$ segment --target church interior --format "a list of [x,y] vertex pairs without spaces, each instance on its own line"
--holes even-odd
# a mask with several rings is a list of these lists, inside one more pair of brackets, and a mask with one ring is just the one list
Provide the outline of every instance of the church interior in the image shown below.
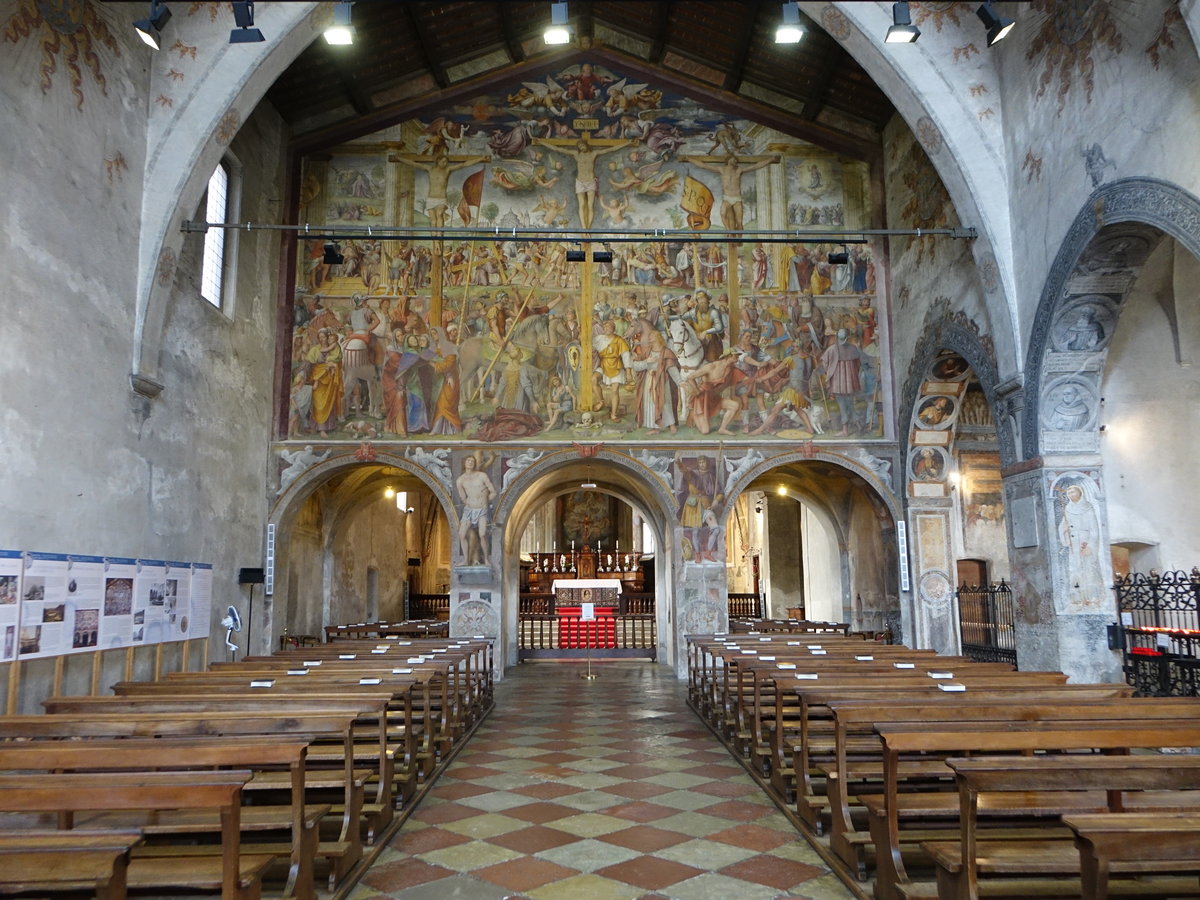
[[[0,771],[4,723],[43,714],[48,702],[275,654],[336,662],[338,641],[444,641],[465,674],[453,729],[411,750],[411,784],[396,774],[397,808],[438,841],[467,799],[492,816],[517,807],[520,744],[496,720],[507,703],[528,727],[556,732],[542,750],[632,769],[628,851],[653,838],[651,819],[636,820],[660,787],[673,816],[700,816],[688,779],[646,770],[662,742],[686,746],[713,828],[670,820],[703,847],[659,853],[657,875],[613,848],[588,849],[641,896],[862,896],[874,857],[840,835],[799,765],[763,749],[785,729],[716,672],[749,669],[721,646],[748,629],[783,660],[804,622],[838,653],[858,640],[881,658],[899,651],[1059,678],[1099,702],[1127,683],[1140,694],[1196,695],[1200,651],[1200,493],[1187,489],[1200,413],[1200,5],[1191,0],[0,0],[0,168],[7,188],[0,332]],[[450,846],[439,879],[412,874],[436,864],[404,843],[368,845],[318,864],[333,897],[491,896]],[[625,897],[569,848],[537,847],[545,881],[513,876],[513,857],[494,858],[496,896]],[[724,857],[716,819],[744,823],[784,875]],[[556,694],[630,691],[633,711],[578,707],[595,729],[573,731]],[[297,860],[283,895],[326,894]],[[913,896],[900,868],[873,896]],[[676,716],[657,738],[635,737],[644,718]],[[564,805],[587,816],[612,783]],[[846,834],[865,834],[865,812],[846,813]],[[630,746],[605,745],[603,729],[627,730]],[[771,835],[805,832],[803,853]]]

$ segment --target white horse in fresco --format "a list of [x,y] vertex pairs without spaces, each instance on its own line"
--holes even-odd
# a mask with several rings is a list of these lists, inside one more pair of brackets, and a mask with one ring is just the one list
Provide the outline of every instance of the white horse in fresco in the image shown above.
[[670,347],[677,359],[679,368],[680,399],[679,420],[686,423],[694,391],[688,379],[704,362],[704,346],[691,323],[681,318],[673,317],[668,321],[668,338]]

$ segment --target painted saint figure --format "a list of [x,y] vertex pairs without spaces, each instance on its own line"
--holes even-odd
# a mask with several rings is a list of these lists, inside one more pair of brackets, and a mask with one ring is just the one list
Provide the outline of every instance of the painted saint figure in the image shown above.
[[[474,455],[467,455],[463,462],[463,471],[456,480],[456,490],[463,506],[458,533],[461,557],[464,564],[490,566],[488,548],[489,505],[496,495],[496,490],[488,474],[478,469],[478,461]],[[473,530],[478,540],[478,554],[473,556],[471,552],[470,537]]]

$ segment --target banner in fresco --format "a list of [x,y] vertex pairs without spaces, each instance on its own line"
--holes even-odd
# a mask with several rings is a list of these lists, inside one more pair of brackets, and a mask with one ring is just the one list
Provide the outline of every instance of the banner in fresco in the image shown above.
[[[659,434],[831,439],[883,437],[889,363],[886,316],[878,315],[874,245],[756,240],[752,233],[866,228],[872,201],[866,165],[616,71],[583,62],[398,125],[304,160],[299,221],[335,234],[339,227],[375,225],[417,230],[468,226],[493,230],[487,239],[395,240],[356,237],[339,241],[340,263],[327,262],[322,239],[300,241],[291,353],[288,437],[375,440],[451,435],[490,441],[530,438],[636,440]],[[530,233],[572,229],[604,232],[578,244]],[[674,233],[642,239],[632,232],[655,229]]]

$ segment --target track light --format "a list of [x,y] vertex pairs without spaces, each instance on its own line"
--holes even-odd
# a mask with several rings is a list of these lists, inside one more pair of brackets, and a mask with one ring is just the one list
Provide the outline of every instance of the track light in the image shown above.
[[238,27],[232,30],[229,39],[229,44],[264,42],[265,38],[260,30],[254,27],[254,5],[253,0],[233,0],[232,5],[236,24]]
[[849,251],[844,244],[840,251],[832,252],[828,253],[828,263],[831,265],[844,265],[849,263]]
[[355,30],[351,22],[351,8],[353,4],[350,0],[340,0],[334,6],[332,23],[324,32],[324,40],[331,45],[352,45],[354,40]]
[[987,30],[987,46],[992,46],[1007,36],[1016,23],[1012,20],[998,13],[992,6],[992,0],[986,0],[977,8],[977,15]]
[[160,49],[162,30],[170,19],[172,14],[165,4],[159,0],[151,0],[150,11],[146,19],[135,21],[134,27],[141,40],[154,50]]
[[569,43],[571,38],[570,29],[568,23],[568,15],[567,2],[551,2],[551,24],[544,32],[544,42],[549,45],[561,45]]
[[323,244],[323,264],[328,265],[340,265],[344,263],[344,256],[340,251],[340,245],[332,240]]
[[567,262],[584,262],[586,259],[586,254],[584,250],[580,249],[576,249],[574,250],[567,250],[565,258]]
[[611,250],[603,250],[601,251],[594,251],[592,254],[592,262],[597,263],[611,263],[613,260],[613,254]]
[[885,37],[885,43],[914,43],[920,36],[920,31],[918,27],[912,24],[908,0],[901,0],[893,4],[893,25],[889,28]]
[[788,44],[798,43],[804,36],[805,30],[800,21],[798,4],[792,0],[792,2],[783,2],[782,7],[782,13],[781,22],[775,33],[775,43]]

